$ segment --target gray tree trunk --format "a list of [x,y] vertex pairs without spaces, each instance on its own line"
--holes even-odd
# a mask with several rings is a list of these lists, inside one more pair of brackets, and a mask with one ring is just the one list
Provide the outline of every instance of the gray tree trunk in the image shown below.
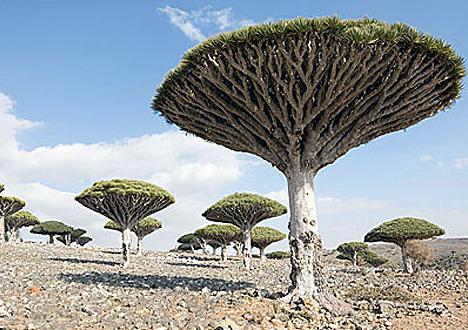
[[221,250],[221,260],[223,261],[227,261],[227,249],[226,245],[222,245]]
[[142,243],[143,239],[137,236],[137,255],[140,256],[144,253],[142,252],[143,250]]
[[49,235],[49,244],[54,244],[54,239],[53,235]]
[[5,218],[4,216],[0,216],[0,245],[4,244],[6,241],[6,231],[5,222]]
[[401,246],[402,258],[404,270],[406,272],[409,274],[413,274],[414,272],[414,264],[412,258],[408,255],[406,243]]
[[243,263],[244,267],[248,270],[250,270],[251,266],[251,228],[249,227],[245,227],[240,230],[242,230],[243,242]]
[[239,257],[242,255],[242,246],[243,246],[242,242],[236,242],[238,241],[234,242],[234,248],[236,252],[236,256]]
[[260,252],[260,261],[262,262],[266,261],[265,248],[259,248]]
[[71,234],[68,234],[64,235],[65,240],[65,244],[66,246],[70,246],[71,244]]
[[212,255],[215,256],[216,256],[216,250],[218,250],[214,247],[212,247]]
[[131,243],[131,229],[129,228],[125,228],[122,233],[123,239],[122,250],[122,254],[124,262],[123,266],[124,268],[128,267],[130,263]]
[[353,267],[356,268],[358,267],[357,261],[358,257],[357,256],[357,252],[355,252],[353,253],[353,257],[352,264],[353,262]]
[[288,187],[290,211],[289,234],[289,241],[291,253],[291,286],[285,299],[294,300],[301,298],[306,298],[321,302],[323,295],[323,282],[320,259],[321,247],[320,237],[318,231],[316,202],[313,184],[313,179],[314,173],[311,171],[297,168],[288,172]]

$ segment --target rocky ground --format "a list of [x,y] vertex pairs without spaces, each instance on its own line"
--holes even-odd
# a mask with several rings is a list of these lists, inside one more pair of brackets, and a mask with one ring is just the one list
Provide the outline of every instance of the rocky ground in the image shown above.
[[247,274],[241,267],[240,261],[234,258],[223,264],[213,258],[200,255],[150,252],[141,257],[134,257],[132,266],[124,271],[120,266],[120,255],[114,250],[71,248],[29,243],[0,246],[0,329],[210,329],[222,330],[257,329],[468,329],[468,276],[459,270],[444,271],[440,270],[425,271],[419,275],[411,277],[391,269],[366,269],[359,271],[344,267],[328,266],[326,274],[330,291],[348,304],[345,314],[324,310],[317,311],[306,304],[289,306],[276,298],[287,290],[289,267],[287,260],[271,260],[261,264],[255,259],[253,271]]

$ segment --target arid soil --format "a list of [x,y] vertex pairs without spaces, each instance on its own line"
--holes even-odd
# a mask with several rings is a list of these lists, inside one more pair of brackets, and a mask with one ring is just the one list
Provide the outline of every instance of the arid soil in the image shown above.
[[228,262],[220,263],[217,258],[203,255],[147,252],[143,257],[133,257],[133,264],[127,269],[121,269],[119,253],[114,250],[58,247],[29,243],[0,246],[0,329],[200,329],[232,330],[246,329],[468,329],[468,277],[460,270],[431,270],[412,277],[391,269],[370,269],[356,270],[329,262],[325,271],[330,292],[347,303],[344,314],[323,309],[318,311],[306,303],[289,305],[276,298],[285,293],[289,282],[288,276],[289,270],[288,260],[270,260],[262,264],[257,259],[250,274],[244,271],[239,260],[233,257]]

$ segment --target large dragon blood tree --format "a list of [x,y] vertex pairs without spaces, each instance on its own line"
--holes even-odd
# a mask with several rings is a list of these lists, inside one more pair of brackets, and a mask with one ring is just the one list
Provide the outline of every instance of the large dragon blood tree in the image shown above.
[[234,150],[255,154],[279,169],[287,178],[289,194],[290,210],[289,238],[291,254],[291,284],[289,297],[313,298],[324,303],[323,278],[320,263],[320,247],[313,179],[320,169],[333,162],[348,151],[385,134],[404,129],[436,114],[452,104],[460,95],[462,78],[464,74],[463,60],[444,42],[424,34],[402,23],[388,24],[370,19],[346,20],[334,17],[314,19],[301,18],[249,27],[212,37],[186,53],[179,67],[170,72],[154,97],[152,107],[170,122],[195,135]]
[[267,219],[285,214],[287,211],[286,207],[274,200],[259,195],[248,193],[234,193],[223,198],[208,208],[202,215],[208,220],[217,222],[228,223],[235,225],[240,229],[240,233],[242,237],[243,249],[243,263],[246,269],[250,270],[251,254],[251,232],[253,227],[260,222]]
[[7,237],[9,241],[13,242],[17,242],[20,238],[20,229],[26,227],[34,226],[40,222],[39,218],[33,214],[27,211],[22,210],[17,212],[10,215],[5,218],[6,224]]
[[175,202],[174,198],[170,193],[158,186],[147,182],[134,180],[117,179],[106,181],[98,181],[75,197],[76,201],[88,208],[112,220],[122,228],[123,234],[123,247],[122,251],[124,262],[124,267],[128,267],[130,260],[131,230],[139,220],[165,208]]

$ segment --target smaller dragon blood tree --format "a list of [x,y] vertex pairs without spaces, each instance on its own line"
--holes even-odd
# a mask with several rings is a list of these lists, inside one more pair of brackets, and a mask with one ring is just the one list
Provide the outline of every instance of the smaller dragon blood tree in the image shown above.
[[354,267],[358,267],[358,255],[364,251],[368,250],[368,246],[366,243],[358,242],[347,242],[349,243],[344,243],[338,246],[337,251],[341,253],[337,258],[351,261]]
[[385,242],[397,244],[401,249],[404,270],[411,275],[414,271],[414,261],[408,253],[408,242],[411,240],[422,240],[431,238],[445,234],[445,230],[434,224],[425,220],[416,218],[406,217],[404,218],[400,218],[385,222],[371,230],[370,232],[365,235],[364,242]]
[[73,230],[73,228],[59,221],[52,220],[50,221],[45,221],[40,223],[33,226],[30,232],[34,234],[44,235],[49,236],[49,244],[54,244],[54,236],[63,235],[67,236],[71,234]]
[[272,228],[268,227],[263,227],[259,226],[253,228],[252,233],[252,246],[259,249],[260,253],[260,261],[266,261],[265,249],[271,244],[282,240],[286,238],[286,234],[282,233],[282,232]]
[[[143,249],[142,242],[144,238],[158,229],[162,228],[162,225],[160,221],[152,217],[146,217],[146,218],[139,220],[135,226],[130,230],[136,235],[137,239],[137,255],[142,255]],[[115,230],[123,233],[122,227],[114,221],[110,220],[104,226],[105,229]]]
[[227,246],[232,242],[238,237],[240,233],[239,228],[233,225],[216,225],[212,224],[202,228],[195,231],[195,236],[202,237],[205,241],[210,242],[214,241],[218,243],[221,247],[221,260],[226,262],[227,258]]
[[136,224],[140,220],[165,208],[174,203],[175,199],[170,193],[158,186],[144,181],[120,179],[96,182],[90,187],[86,189],[74,199],[86,207],[101,214],[117,223],[123,230],[122,234],[123,238],[122,253],[124,262],[123,266],[127,268],[130,263],[131,230]]
[[242,236],[243,248],[243,263],[246,269],[250,270],[251,254],[251,231],[254,226],[260,222],[269,218],[276,217],[285,214],[287,211],[286,207],[274,200],[254,194],[248,193],[236,193],[223,198],[206,210],[202,215],[208,220],[212,221],[232,224],[240,228]]
[[[0,246],[6,242],[7,238],[6,231],[7,233],[6,222],[5,218],[17,212],[22,209],[25,205],[24,201],[18,198],[14,197],[10,197],[0,196]],[[3,184],[0,188],[0,190],[3,189]]]
[[66,246],[70,246],[73,243],[78,243],[78,239],[84,235],[87,231],[83,229],[79,228],[75,228],[68,234],[58,236],[57,239],[60,242],[66,245]]
[[8,241],[15,242],[20,241],[20,229],[23,228],[33,226],[40,223],[39,218],[27,211],[19,211],[5,218],[6,224],[6,229]]

